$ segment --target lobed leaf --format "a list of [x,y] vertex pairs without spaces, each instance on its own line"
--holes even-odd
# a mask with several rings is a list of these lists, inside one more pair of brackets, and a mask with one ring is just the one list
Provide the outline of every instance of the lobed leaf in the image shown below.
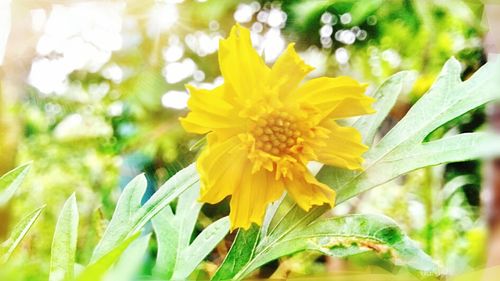
[[342,202],[360,193],[389,181],[403,174],[419,168],[445,163],[469,160],[489,156],[500,155],[499,145],[497,136],[486,134],[463,134],[423,143],[424,139],[432,132],[446,123],[488,102],[500,99],[500,81],[497,77],[500,73],[500,60],[488,63],[476,72],[471,78],[463,83],[460,78],[460,64],[453,57],[445,65],[435,84],[410,110],[403,119],[366,153],[364,171],[349,171],[324,166],[317,176],[319,180],[335,188],[338,192],[338,202]]
[[200,187],[199,184],[193,184],[190,188],[180,195],[176,209],[176,214],[173,213],[170,207],[165,208],[160,214],[152,219],[154,229],[157,235],[158,249],[157,261],[155,267],[155,272],[164,278],[171,278],[175,270],[182,251],[188,247],[202,204],[197,201]]
[[175,222],[175,216],[169,205],[156,216],[152,220],[152,224],[156,237],[158,250],[157,251],[156,262],[153,271],[154,275],[162,278],[169,279],[173,274],[178,254],[178,242],[179,238]]
[[398,97],[403,91],[407,85],[412,85],[416,78],[416,73],[413,71],[402,71],[393,75],[383,82],[374,92],[372,96],[376,101],[373,106],[376,110],[376,114],[365,115],[358,118],[352,125],[354,127],[358,129],[363,136],[363,142],[368,145],[372,144],[379,127],[386,118],[398,99]]
[[94,251],[91,261],[95,261],[118,246],[121,242],[142,229],[144,225],[181,194],[190,187],[198,183],[199,179],[194,165],[192,164],[177,173],[158,189],[148,201],[141,207],[138,203],[142,198],[145,188],[146,182],[143,174],[137,177],[124,189],[123,194],[124,197],[119,199],[119,203],[110,223]]
[[119,243],[123,238],[123,233],[127,233],[130,227],[131,221],[134,215],[139,209],[141,206],[141,201],[147,186],[147,181],[144,175],[142,174],[137,176],[127,184],[119,198],[112,218],[101,240],[95,248],[91,261],[92,262],[103,256],[111,248]]
[[199,184],[195,184],[181,195],[178,202],[175,215],[169,207],[168,207],[152,220],[158,243],[158,249],[157,260],[155,268],[155,274],[162,278],[178,280],[186,279],[225,236],[229,230],[229,219],[225,217],[211,224],[200,233],[191,244],[190,241],[202,204],[196,200],[199,196],[200,188]]
[[211,224],[201,232],[191,244],[190,246],[183,250],[179,258],[173,277],[174,280],[179,280],[186,279],[196,268],[203,260],[229,232],[230,224],[229,217],[224,217]]

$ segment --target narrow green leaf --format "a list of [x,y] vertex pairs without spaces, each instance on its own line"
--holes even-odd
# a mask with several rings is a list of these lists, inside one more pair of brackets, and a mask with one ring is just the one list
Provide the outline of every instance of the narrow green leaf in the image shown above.
[[0,264],[6,263],[16,248],[20,243],[24,237],[25,237],[29,230],[38,218],[45,207],[45,205],[24,217],[14,228],[10,236],[6,241],[2,243],[0,247],[2,254],[0,261]]
[[236,235],[235,239],[228,253],[223,262],[218,269],[212,278],[213,281],[226,280],[230,280],[251,260],[253,256],[259,240],[260,230],[257,226],[253,225],[247,230],[239,230]]
[[179,240],[179,244],[178,248],[183,249],[189,245],[191,237],[195,227],[202,205],[197,199],[198,199],[200,192],[200,185],[198,181],[196,184],[194,184],[182,194],[179,197],[178,203],[176,207],[175,217],[178,223]]
[[104,280],[115,281],[113,280],[127,281],[136,280],[136,276],[139,272],[143,263],[145,256],[146,252],[148,248],[151,235],[149,234],[144,236],[140,237],[131,243],[128,247],[122,254],[115,266],[105,275]]
[[72,194],[65,203],[60,213],[55,229],[51,251],[51,259],[49,281],[65,280],[73,280],[74,276],[74,268],[76,247],[77,243],[78,223],[79,218],[75,194]]
[[[199,182],[194,163],[180,171],[159,188],[147,202],[141,207],[137,209],[125,207],[122,209],[129,210],[135,210],[125,222],[122,218],[123,214],[122,211],[113,215],[113,220],[117,222],[112,224],[116,228],[107,228],[103,237],[94,251],[91,261],[95,261],[119,245],[121,241],[133,234],[141,230],[148,221],[149,221],[171,202],[186,190]],[[139,184],[136,182],[130,187],[130,194],[136,195],[125,197],[119,205],[128,206],[137,206],[134,202],[138,202],[140,192],[131,192],[137,189],[142,190],[141,184]],[[142,181],[136,178],[137,181]],[[115,215],[118,218],[114,219]]]
[[78,281],[90,281],[101,280],[103,277],[117,260],[118,260],[124,251],[128,248],[130,244],[138,238],[141,233],[137,232],[121,242],[109,252],[104,255],[97,260],[86,267],[77,278]]
[[112,218],[102,238],[94,250],[91,262],[95,261],[109,251],[122,240],[123,240],[122,233],[127,233],[130,224],[134,214],[136,213],[141,206],[141,201],[147,186],[147,181],[144,175],[142,174],[137,176],[127,184],[119,198]]
[[180,259],[181,252],[189,246],[190,241],[202,204],[196,200],[199,196],[200,184],[194,184],[179,196],[175,216],[170,207],[166,207],[165,209],[152,219],[153,227],[155,231],[158,244],[158,248],[157,259],[154,271],[157,276],[168,279],[171,278],[176,266],[177,261]]
[[342,257],[367,251],[374,251],[383,257],[391,260],[394,264],[427,273],[436,274],[438,269],[436,265],[429,256],[419,249],[417,245],[405,235],[395,222],[385,216],[375,215],[351,215],[347,216],[317,220],[306,227],[287,236],[281,240],[270,244],[264,249],[255,255],[251,262],[245,266],[234,279],[240,279],[264,264],[279,257],[306,250],[315,250],[331,256]]
[[187,278],[224,237],[229,230],[229,218],[223,218],[211,224],[199,234],[190,245],[190,241],[202,204],[197,201],[200,190],[200,186],[197,182],[179,196],[175,214],[172,211],[170,207],[166,207],[159,215],[155,216],[152,220],[158,244],[158,248],[157,261],[154,270],[156,276],[166,279],[182,280]]
[[160,278],[169,279],[172,277],[174,271],[178,253],[178,249],[179,235],[175,220],[175,217],[169,205],[152,219],[152,223],[158,246],[156,261],[153,271],[154,275]]
[[144,205],[138,212],[134,218],[136,223],[134,229],[137,230],[141,228],[159,212],[185,191],[192,186],[199,183],[199,177],[197,173],[195,164],[191,164],[191,165],[178,172],[163,185],[158,190]]
[[224,217],[211,224],[201,232],[189,247],[183,250],[178,262],[172,279],[177,280],[185,280],[196,268],[203,260],[217,245],[226,235],[229,231],[230,224],[229,217]]
[[445,201],[450,199],[450,198],[457,190],[465,185],[475,183],[476,180],[474,175],[466,174],[464,175],[460,175],[455,177],[445,184],[442,189],[440,193],[440,198],[441,196],[440,202],[445,202]]
[[378,129],[389,113],[395,104],[399,96],[405,88],[405,86],[413,84],[416,78],[416,73],[412,71],[402,71],[393,75],[383,82],[372,95],[376,101],[373,106],[377,113],[362,116],[355,121],[352,126],[358,129],[363,136],[363,142],[368,145],[372,144]]
[[26,176],[31,166],[31,162],[18,167],[7,173],[0,178],[0,208],[6,205],[14,195]]

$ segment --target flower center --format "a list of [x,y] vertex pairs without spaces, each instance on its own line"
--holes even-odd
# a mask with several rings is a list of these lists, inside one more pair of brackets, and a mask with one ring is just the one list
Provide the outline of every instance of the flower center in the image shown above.
[[295,117],[285,112],[279,112],[270,114],[259,119],[252,133],[256,141],[256,148],[277,156],[288,154],[291,148],[297,143],[297,139],[301,136],[301,132],[297,127]]

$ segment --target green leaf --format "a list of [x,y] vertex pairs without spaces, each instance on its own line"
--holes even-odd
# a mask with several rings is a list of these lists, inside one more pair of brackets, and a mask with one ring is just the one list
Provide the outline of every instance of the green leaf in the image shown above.
[[103,237],[94,250],[91,263],[101,257],[115,245],[117,245],[123,238],[120,234],[125,233],[129,230],[129,226],[134,214],[138,211],[141,206],[141,201],[147,186],[147,181],[144,175],[140,174],[127,184],[119,198],[112,218],[104,233]]
[[136,276],[140,270],[144,260],[146,252],[148,248],[151,235],[150,234],[140,237],[131,243],[128,247],[122,254],[115,266],[105,276],[104,280],[110,280],[108,281],[119,280],[136,280]]
[[450,199],[454,193],[462,187],[468,184],[472,184],[476,183],[477,179],[474,175],[467,174],[465,175],[456,176],[444,185],[440,193],[440,198],[441,196],[440,202],[444,202]]
[[115,213],[101,240],[95,250],[91,260],[95,261],[119,245],[121,241],[141,230],[148,221],[149,221],[171,202],[186,190],[200,181],[194,164],[192,164],[177,173],[158,189],[148,201],[141,207],[137,209],[126,220],[122,216],[128,212],[118,210],[134,210],[143,194],[139,191],[143,188],[140,183],[142,181],[137,178],[125,188],[124,193],[126,195],[123,200],[119,199],[121,206],[117,208],[118,213]]
[[326,11],[329,6],[331,5],[330,1],[324,0],[317,0],[315,1],[298,1],[292,5],[290,5],[288,13],[294,19],[289,23],[293,28],[299,30],[303,32],[307,30],[308,27],[315,23],[322,13]]
[[4,242],[0,246],[2,254],[0,261],[0,264],[6,263],[12,254],[15,249],[20,243],[24,237],[25,237],[29,230],[38,218],[45,207],[44,205],[43,207],[39,208],[23,218],[14,228],[9,238]]
[[49,278],[50,281],[65,280],[73,280],[74,276],[75,253],[76,251],[78,227],[78,222],[79,218],[75,194],[72,194],[64,204],[59,216],[56,226],[52,244],[51,253],[50,273]]
[[14,195],[26,176],[31,166],[31,162],[18,167],[7,173],[0,178],[0,208],[6,205]]
[[161,213],[152,219],[153,227],[155,231],[158,243],[158,249],[157,260],[154,271],[157,275],[167,279],[171,278],[176,267],[176,263],[180,256],[182,250],[188,247],[202,204],[197,201],[200,187],[199,184],[195,184],[180,195],[176,209],[176,214],[173,213],[170,207],[165,208]]
[[224,217],[211,224],[200,233],[192,243],[190,246],[183,250],[177,264],[173,277],[174,280],[182,280],[187,278],[203,260],[216,246],[226,235],[229,231],[230,225],[229,217]]
[[157,260],[154,272],[159,277],[167,279],[182,280],[187,278],[224,237],[229,232],[229,219],[225,217],[211,224],[200,233],[190,245],[190,241],[202,204],[196,200],[199,196],[200,188],[199,184],[195,184],[181,195],[177,205],[175,215],[169,207],[165,208],[160,214],[152,219],[153,225],[156,235],[158,243],[158,249]]
[[350,11],[351,17],[352,15],[352,20],[349,24],[349,26],[356,26],[361,24],[366,21],[366,18],[376,12],[384,2],[385,1],[379,0],[366,0],[364,1],[353,1],[353,5]]
[[500,86],[500,60],[488,63],[476,72],[471,78],[463,83],[460,78],[461,69],[459,62],[452,58],[445,65],[435,84],[410,110],[403,119],[376,144],[365,155],[364,171],[348,171],[331,167],[324,167],[317,176],[319,180],[335,188],[338,192],[337,202],[342,202],[374,187],[389,181],[403,174],[419,168],[444,163],[469,160],[483,157],[487,155],[486,148],[490,150],[489,156],[498,155],[500,151],[495,143],[498,137],[491,135],[463,134],[423,143],[424,139],[432,132],[446,123],[486,103],[499,99],[500,95],[497,90]]
[[403,71],[393,75],[383,82],[374,92],[372,96],[376,100],[373,106],[376,110],[376,114],[364,115],[357,119],[352,125],[360,131],[363,136],[363,142],[366,144],[372,144],[378,129],[389,113],[395,104],[399,96],[403,91],[407,85],[412,85],[417,77],[416,73],[412,71]]
[[417,245],[405,235],[395,222],[385,216],[375,215],[350,215],[341,217],[320,219],[295,232],[283,239],[270,244],[256,254],[250,263],[240,272],[236,278],[243,277],[264,264],[279,257],[306,250],[315,250],[331,256],[342,257],[373,250],[382,257],[391,260],[394,264],[407,267],[422,272],[436,274],[438,269],[436,265],[429,256],[419,249]]
[[78,281],[88,281],[101,280],[102,278],[108,271],[112,266],[120,257],[124,251],[128,248],[130,244],[138,238],[141,233],[137,232],[126,239],[122,241],[115,247],[110,251],[101,257],[97,260],[86,267],[77,278]]
[[366,0],[362,1],[352,0],[317,0],[313,1],[294,1],[284,7],[289,9],[287,12],[292,19],[289,23],[288,28],[296,29],[303,32],[309,31],[313,28],[316,27],[322,14],[328,11],[329,12],[338,15],[348,13],[352,16],[352,20],[344,25],[349,27],[358,26],[364,23],[368,17],[376,12],[385,1],[379,0]]
[[230,249],[223,262],[218,269],[212,278],[212,280],[216,281],[221,280],[229,280],[233,278],[252,258],[259,239],[260,230],[257,226],[253,225],[247,230],[239,230],[236,235],[235,239]]
[[175,217],[169,205],[151,220],[156,237],[158,248],[155,266],[153,270],[154,275],[164,279],[169,279],[173,274],[177,258],[178,250],[178,245],[179,239],[175,221]]

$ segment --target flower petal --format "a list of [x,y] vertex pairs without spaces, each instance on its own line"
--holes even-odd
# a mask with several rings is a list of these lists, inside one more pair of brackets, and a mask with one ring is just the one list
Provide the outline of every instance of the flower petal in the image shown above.
[[303,103],[314,106],[321,112],[322,119],[328,117],[338,119],[367,114],[375,112],[371,106],[374,101],[374,99],[364,94],[367,86],[359,83],[352,78],[341,76],[342,77],[331,78],[325,77],[313,79],[300,86],[294,93],[294,97]]
[[239,185],[235,190],[231,198],[230,206],[231,210],[230,212],[231,230],[238,228],[242,228],[247,229],[251,226],[252,222],[261,225],[268,204],[279,199],[284,191],[284,187],[282,181],[278,181],[274,179],[274,174],[266,170],[261,170],[255,173],[251,173],[251,169],[246,169],[241,175],[241,181]]
[[198,89],[192,86],[188,85],[186,86],[190,93],[190,97],[188,101],[188,106],[191,111],[185,118],[180,118],[181,123],[186,131],[194,133],[203,134],[219,129],[241,128],[241,126],[244,121],[243,119],[239,118],[237,112],[233,106],[224,100],[223,96],[224,92],[224,86],[220,86],[212,90]]
[[200,175],[201,184],[200,201],[212,204],[218,203],[233,192],[236,187],[240,184],[241,175],[245,170],[249,169],[250,165],[245,151],[242,146],[238,136],[235,136],[224,141],[217,141],[217,136],[213,133],[208,134],[208,144],[199,157],[197,163],[197,168]]
[[281,55],[272,67],[268,82],[271,87],[277,89],[278,92],[281,98],[285,98],[295,89],[308,73],[315,69],[305,63],[296,52],[294,48],[294,43],[288,45],[287,49]]
[[219,63],[221,72],[225,82],[235,92],[239,98],[245,99],[260,95],[264,86],[265,79],[270,71],[260,56],[252,46],[249,30],[236,24],[232,29],[228,38],[220,41],[219,46]]
[[310,208],[315,205],[320,206],[326,203],[333,207],[335,202],[335,191],[326,185],[317,181],[307,170],[303,172],[295,174],[293,180],[288,180],[284,183],[288,192],[294,199],[300,207],[306,211],[309,211]]
[[368,147],[362,144],[362,136],[355,128],[349,127],[344,127],[337,124],[336,121],[330,119],[324,121],[319,125],[329,130],[328,137],[325,141],[326,145],[321,146],[317,144],[312,144],[315,153],[318,157],[318,161],[319,161],[325,164],[341,168],[345,168],[353,170],[361,169],[363,160],[362,155],[364,153],[368,150]]

